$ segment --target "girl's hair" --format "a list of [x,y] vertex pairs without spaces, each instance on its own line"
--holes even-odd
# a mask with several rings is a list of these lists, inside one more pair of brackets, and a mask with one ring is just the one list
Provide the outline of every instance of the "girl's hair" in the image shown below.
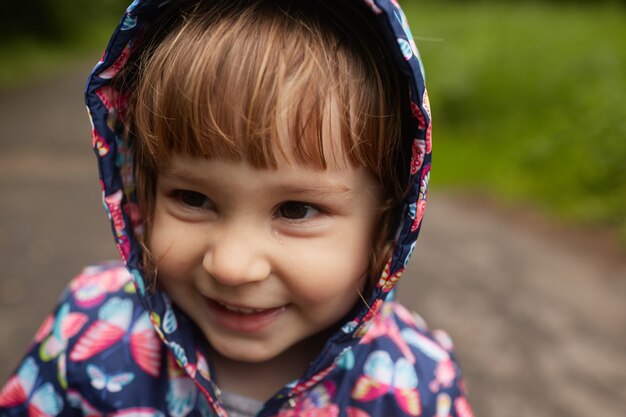
[[[114,86],[130,94],[125,123],[129,137],[134,142],[138,200],[143,214],[145,234],[139,240],[148,243],[158,170],[174,151],[200,158],[213,157],[244,160],[259,168],[275,168],[279,157],[289,155],[298,163],[326,170],[341,155],[340,161],[368,168],[380,181],[384,195],[370,268],[376,280],[391,250],[391,212],[401,199],[405,187],[399,177],[397,163],[401,158],[401,114],[403,91],[398,73],[383,40],[377,36],[373,16],[361,10],[360,5],[348,5],[341,1],[259,0],[186,1],[178,1],[146,30],[134,47],[127,65],[114,81]],[[149,275],[155,266],[147,248],[143,266]],[[331,134],[341,140],[324,140],[330,124],[336,131]],[[329,122],[332,112],[338,112],[340,124]]]

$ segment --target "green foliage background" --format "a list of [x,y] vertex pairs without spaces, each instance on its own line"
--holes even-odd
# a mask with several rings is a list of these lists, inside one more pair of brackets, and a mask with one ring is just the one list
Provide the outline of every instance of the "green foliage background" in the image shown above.
[[600,225],[616,229],[626,245],[626,11],[615,2],[595,2],[591,5],[515,2],[466,2],[404,1],[403,4],[426,66],[434,117],[435,158],[433,184],[446,187],[461,187],[488,193],[515,203],[531,202],[570,222]]
[[[539,206],[559,217],[572,222],[599,225],[617,230],[626,245],[626,15],[625,0],[584,1],[580,0],[525,1],[521,0],[402,0],[425,63],[434,116],[435,158],[433,185],[440,188],[462,188],[489,194],[516,204],[523,202]],[[103,49],[112,28],[129,0],[7,0],[0,3],[0,89],[13,87],[62,69],[84,56],[93,61]]]
[[5,0],[0,3],[0,34],[5,42],[9,42],[18,39],[29,38],[44,41],[56,41],[63,40],[72,42],[72,39],[84,37],[89,32],[89,28],[102,21],[121,17],[121,12],[130,2],[126,0],[29,0],[25,1]]
[[125,0],[0,0],[0,90],[17,87],[61,71],[76,60],[87,57],[92,61],[101,53],[114,26],[130,1]]

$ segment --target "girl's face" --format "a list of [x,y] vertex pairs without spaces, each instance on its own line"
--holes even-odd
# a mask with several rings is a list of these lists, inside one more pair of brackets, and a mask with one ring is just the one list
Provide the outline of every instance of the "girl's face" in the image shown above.
[[274,358],[299,342],[332,326],[352,308],[366,279],[381,197],[380,184],[367,169],[350,167],[316,170],[287,160],[279,161],[277,169],[256,169],[246,162],[215,159],[195,159],[175,153],[157,178],[155,207],[149,246],[156,260],[158,282],[178,305],[194,320],[214,349],[227,358],[238,361],[259,362]]

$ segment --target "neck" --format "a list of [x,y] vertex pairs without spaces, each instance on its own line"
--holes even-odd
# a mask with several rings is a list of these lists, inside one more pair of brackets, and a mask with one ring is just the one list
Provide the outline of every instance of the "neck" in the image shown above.
[[218,351],[212,350],[212,360],[219,386],[223,390],[261,401],[267,401],[279,390],[288,383],[298,378],[302,375],[318,353],[322,346],[317,338],[307,339],[291,347],[274,358],[261,362],[244,362],[231,359],[222,355]]

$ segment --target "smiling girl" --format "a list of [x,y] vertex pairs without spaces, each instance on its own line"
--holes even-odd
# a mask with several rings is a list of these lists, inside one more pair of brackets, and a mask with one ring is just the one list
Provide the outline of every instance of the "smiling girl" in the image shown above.
[[420,61],[404,15],[395,1],[199,0],[137,1],[130,6],[90,79],[86,97],[94,127],[92,140],[98,156],[105,202],[123,263],[90,268],[71,282],[55,313],[43,324],[26,359],[0,394],[1,415],[232,416],[472,416],[449,340],[443,332],[430,333],[421,319],[394,301],[394,288],[413,250],[422,219],[430,170],[430,114]]

